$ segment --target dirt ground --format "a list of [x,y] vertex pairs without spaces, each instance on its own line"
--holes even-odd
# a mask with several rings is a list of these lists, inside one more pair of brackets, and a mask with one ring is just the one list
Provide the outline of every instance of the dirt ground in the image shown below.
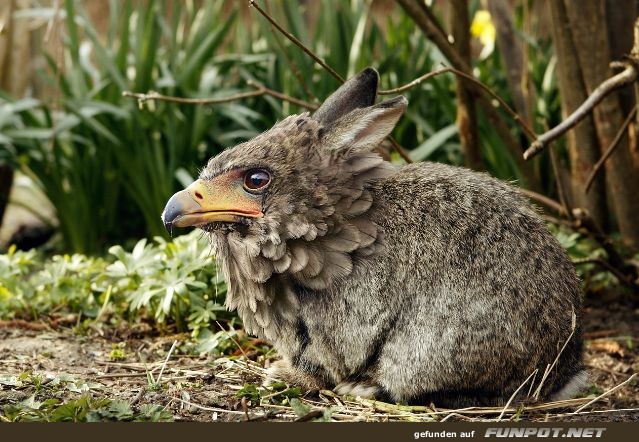
[[[403,407],[355,398],[341,398],[327,391],[303,393],[292,409],[289,401],[276,393],[263,395],[252,403],[249,395],[241,399],[236,393],[247,384],[259,386],[264,376],[264,368],[277,357],[273,352],[253,352],[248,349],[236,351],[237,357],[188,356],[175,351],[166,359],[174,340],[184,340],[184,336],[153,336],[149,330],[123,327],[101,336],[97,333],[79,337],[68,327],[53,328],[42,323],[6,322],[0,324],[0,411],[7,405],[15,405],[33,396],[40,401],[51,397],[63,401],[87,392],[93,396],[126,401],[134,408],[147,404],[159,405],[172,414],[175,420],[198,421],[227,420],[309,420],[328,417],[334,420],[471,420],[502,419],[545,420],[639,421],[639,378],[609,392],[639,370],[639,304],[628,297],[620,300],[610,296],[588,301],[585,312],[585,361],[591,375],[590,397],[558,404],[535,404],[517,407],[502,414],[500,409],[446,410],[422,407]],[[114,360],[114,350],[123,349],[122,359]],[[586,404],[604,393],[609,393],[592,404]],[[40,380],[32,383],[33,374]]]

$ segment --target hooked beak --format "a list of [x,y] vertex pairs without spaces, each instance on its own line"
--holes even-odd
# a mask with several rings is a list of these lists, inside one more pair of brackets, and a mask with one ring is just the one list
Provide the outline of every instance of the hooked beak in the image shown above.
[[173,226],[179,227],[200,226],[215,222],[239,222],[243,218],[258,218],[264,215],[255,201],[238,192],[229,182],[206,181],[199,179],[185,189],[174,194],[169,200],[162,214],[162,220],[169,233]]

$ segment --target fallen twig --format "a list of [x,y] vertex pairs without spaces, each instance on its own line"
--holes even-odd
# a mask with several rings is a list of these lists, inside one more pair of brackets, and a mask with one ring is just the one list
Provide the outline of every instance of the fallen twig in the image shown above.
[[324,412],[323,413],[323,410],[316,409],[318,410],[313,410],[306,414],[302,416],[295,419],[295,422],[306,422],[319,417],[322,417]]
[[[538,369],[535,369],[523,382],[513,393],[509,399],[504,406],[503,410],[502,411],[499,415],[497,419],[498,423],[502,418],[504,414],[509,407],[511,403],[517,395],[522,388],[527,384],[529,380],[535,376],[537,375]],[[531,383],[534,383],[534,379],[533,382]],[[542,381],[543,383],[543,378]]]
[[160,383],[163,373],[170,358],[176,346],[178,341],[174,340],[171,346],[164,362],[161,367],[156,383]]
[[589,406],[598,401],[608,396],[629,383],[636,377],[637,373],[633,373],[628,379],[593,399],[576,410],[572,414],[577,414]]

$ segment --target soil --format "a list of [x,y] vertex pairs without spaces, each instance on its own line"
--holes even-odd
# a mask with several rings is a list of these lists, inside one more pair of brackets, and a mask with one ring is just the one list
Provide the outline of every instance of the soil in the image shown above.
[[[0,323],[0,411],[6,405],[19,403],[37,392],[37,401],[52,397],[63,400],[81,394],[67,389],[36,389],[33,383],[25,382],[20,385],[7,385],[6,379],[29,372],[40,377],[44,385],[56,379],[77,379],[75,386],[85,382],[93,396],[125,400],[135,408],[145,404],[163,405],[177,420],[194,421],[233,420],[295,420],[301,416],[280,401],[279,405],[254,406],[246,399],[239,399],[236,392],[246,384],[260,385],[264,375],[264,368],[277,357],[271,352],[237,352],[238,358],[179,355],[175,350],[166,363],[167,355],[174,341],[184,340],[186,336],[155,336],[149,326],[121,327],[106,333],[93,332],[81,337],[61,321],[53,328],[48,324],[15,321]],[[585,360],[591,375],[590,395],[594,398],[622,383],[639,370],[639,307],[636,296],[592,295],[587,303],[584,316]],[[512,413],[508,416],[528,420],[639,421],[639,380],[633,380],[585,408],[581,414],[571,415],[579,406],[556,407],[549,410]],[[321,417],[321,409],[331,405],[334,420],[397,420],[434,417],[414,410],[395,411],[355,400],[348,401],[325,392],[308,392],[299,399],[312,410],[302,420]],[[440,413],[436,419],[447,416],[454,420],[495,419],[495,414]],[[123,359],[114,361],[112,351],[125,342]],[[160,378],[161,388],[154,388],[149,381],[149,371],[156,382]]]

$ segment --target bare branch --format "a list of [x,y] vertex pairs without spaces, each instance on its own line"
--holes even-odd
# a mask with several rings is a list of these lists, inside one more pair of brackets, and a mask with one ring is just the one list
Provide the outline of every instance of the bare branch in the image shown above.
[[[471,68],[450,43],[445,33],[432,12],[423,1],[407,0],[396,0],[425,35],[433,42],[452,65],[456,69],[470,76],[470,78],[466,77],[473,92],[478,95],[480,105],[501,139],[511,154],[519,169],[522,173],[528,186],[535,189],[541,189],[541,185],[532,168],[523,158],[521,145],[511,132],[510,127],[483,92],[481,87],[472,81]],[[525,121],[519,116],[516,121]],[[533,132],[526,129],[526,133]]]
[[634,82],[637,78],[637,69],[631,62],[625,62],[623,71],[601,83],[590,95],[583,104],[561,123],[552,129],[539,136],[524,153],[524,159],[528,160],[543,150],[550,143],[562,135],[576,125],[592,111],[594,107],[615,90]]
[[379,95],[385,95],[398,94],[410,89],[416,86],[429,79],[444,73],[453,72],[455,69],[448,67],[444,67],[423,75],[404,85],[393,89],[383,90],[378,90],[377,93]]
[[605,152],[593,167],[593,169],[586,182],[585,188],[585,192],[588,192],[597,174],[601,169],[606,161],[611,155],[615,149],[620,143],[619,143],[626,131],[634,116],[637,111],[637,104],[633,109],[628,115],[619,130],[617,134]]
[[148,101],[163,101],[187,104],[221,104],[239,100],[246,98],[264,95],[264,91],[259,89],[251,92],[241,93],[222,98],[186,98],[163,95],[154,91],[150,91],[146,93],[136,93],[129,91],[123,91],[121,96],[138,99],[141,103]]
[[562,204],[553,199],[546,196],[530,190],[522,188],[518,188],[520,192],[532,200],[542,204],[545,206],[550,208],[561,215],[568,216],[566,210]]
[[[288,39],[301,49],[335,78],[343,84],[346,80],[341,76],[314,53],[311,49],[307,47],[298,39],[287,31],[280,25],[275,20],[272,16],[265,11],[253,0],[249,0],[250,5],[252,6],[263,16],[279,31]],[[388,138],[393,147],[403,159],[409,163],[413,162],[400,144],[390,136]],[[286,96],[288,101],[294,102],[293,100],[297,101],[297,104],[312,110],[316,109],[317,106]],[[264,88],[264,93],[278,98],[283,99],[281,94],[261,86],[260,87]]]
[[573,260],[573,265],[595,264],[603,268],[613,274],[617,279],[621,283],[635,290],[639,289],[637,285],[632,280],[619,270],[606,261],[600,258],[585,258],[581,259],[577,259]]
[[[308,97],[314,100],[317,98],[311,90],[308,85],[308,84],[297,66],[294,61],[290,57],[286,48],[283,43],[279,33],[278,34],[272,25],[269,29],[273,36],[276,43],[280,49],[290,69],[293,74],[298,80]],[[265,6],[268,13],[270,14],[271,10],[270,11],[269,3],[265,0]]]
[[395,150],[408,164],[413,163],[413,161],[410,157],[409,155],[403,147],[391,136],[389,136],[388,139]]
[[247,80],[247,84],[256,88],[261,91],[264,95],[268,95],[283,101],[286,101],[292,103],[309,110],[314,110],[318,108],[318,105],[313,104],[282,93],[268,88],[251,80]]
[[249,80],[247,84],[255,88],[255,91],[241,93],[221,98],[186,98],[163,95],[153,91],[146,93],[136,93],[129,91],[123,91],[122,95],[125,97],[135,98],[141,102],[152,101],[162,101],[186,104],[195,104],[206,105],[221,104],[241,100],[247,98],[267,95],[278,99],[282,101],[286,101],[299,106],[313,111],[317,106],[307,102],[268,88],[253,81]]
[[402,86],[392,89],[377,91],[378,95],[384,95],[397,94],[403,92],[421,84],[421,83],[434,77],[446,73],[452,73],[472,83],[481,89],[484,93],[498,101],[499,105],[503,107],[506,111],[521,127],[531,138],[536,138],[536,133],[527,124],[522,117],[507,104],[504,99],[498,95],[486,85],[473,76],[457,69],[450,67],[444,67],[421,76],[410,82]]
[[301,49],[335,78],[342,83],[345,81],[338,73],[329,66],[320,58],[308,48],[298,39],[287,31],[280,25],[276,22],[274,18],[260,7],[255,0],[249,0],[249,4],[253,7],[289,40]]

